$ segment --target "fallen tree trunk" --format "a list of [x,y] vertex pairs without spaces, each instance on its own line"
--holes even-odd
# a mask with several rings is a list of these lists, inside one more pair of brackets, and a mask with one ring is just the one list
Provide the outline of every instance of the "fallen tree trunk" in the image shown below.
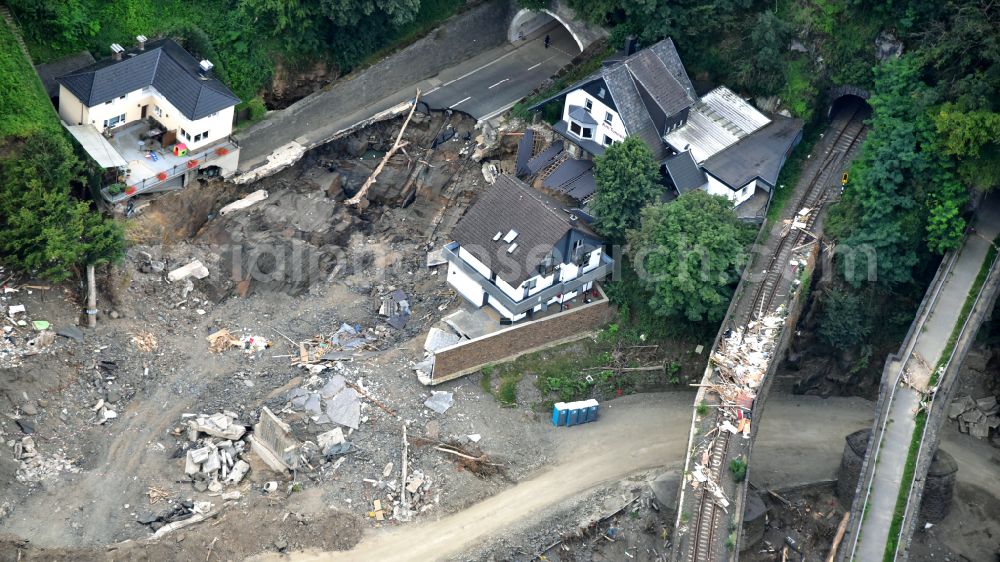
[[345,202],[345,204],[354,206],[358,205],[365,196],[371,185],[375,183],[376,179],[390,158],[400,149],[409,144],[401,139],[413,115],[416,108],[420,93],[418,88],[413,104],[407,117],[402,126],[392,147],[384,156],[382,160],[357,193],[350,199]]

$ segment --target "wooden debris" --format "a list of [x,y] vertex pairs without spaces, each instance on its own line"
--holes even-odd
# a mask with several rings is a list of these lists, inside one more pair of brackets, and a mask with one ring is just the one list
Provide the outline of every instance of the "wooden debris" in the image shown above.
[[389,151],[387,151],[382,160],[357,193],[350,199],[345,202],[346,205],[357,206],[365,196],[371,185],[375,183],[376,179],[390,158],[399,150],[409,143],[401,140],[408,125],[412,118],[420,96],[420,90],[418,89],[409,113],[401,128],[393,145]]
[[221,329],[207,336],[206,339],[209,343],[209,351],[216,353],[220,353],[231,347],[239,347],[242,345],[239,339],[235,338],[227,329]]

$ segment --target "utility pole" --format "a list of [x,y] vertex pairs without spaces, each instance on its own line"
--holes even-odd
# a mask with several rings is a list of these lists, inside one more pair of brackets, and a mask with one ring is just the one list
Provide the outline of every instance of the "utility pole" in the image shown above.
[[87,264],[86,270],[88,289],[87,308],[86,312],[88,319],[88,325],[91,329],[96,327],[96,317],[97,313],[96,306],[97,296],[96,292],[95,271],[95,266],[92,264]]

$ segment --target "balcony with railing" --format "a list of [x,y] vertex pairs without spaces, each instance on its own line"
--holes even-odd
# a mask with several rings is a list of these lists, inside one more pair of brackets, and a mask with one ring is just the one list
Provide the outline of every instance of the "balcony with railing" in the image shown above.
[[163,189],[171,181],[193,170],[201,169],[238,151],[238,146],[232,138],[225,138],[181,155],[176,155],[170,150],[156,142],[148,140],[150,125],[145,122],[136,122],[125,126],[114,132],[109,141],[112,148],[119,153],[128,164],[123,182],[118,183],[117,188],[106,186],[101,189],[102,197],[109,203],[118,203],[137,195]]

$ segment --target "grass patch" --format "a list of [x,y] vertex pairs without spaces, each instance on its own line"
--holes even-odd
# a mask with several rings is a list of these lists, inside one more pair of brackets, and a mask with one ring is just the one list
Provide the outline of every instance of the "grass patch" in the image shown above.
[[62,128],[45,91],[29,61],[25,56],[15,36],[5,21],[0,21],[0,81],[3,85],[0,96],[0,140],[15,137],[24,137],[40,132],[61,135]]
[[703,417],[707,414],[709,409],[708,405],[704,399],[696,407],[696,412],[699,417]]
[[732,459],[729,465],[729,469],[733,477],[734,481],[738,483],[743,481],[745,479],[747,470],[747,463],[741,456],[736,458]]
[[809,123],[804,127],[803,137],[781,169],[767,213],[767,221],[764,228],[768,230],[780,217],[782,211],[789,200],[801,176],[804,165],[808,161],[807,156],[811,153],[823,130],[822,126],[817,123]]

